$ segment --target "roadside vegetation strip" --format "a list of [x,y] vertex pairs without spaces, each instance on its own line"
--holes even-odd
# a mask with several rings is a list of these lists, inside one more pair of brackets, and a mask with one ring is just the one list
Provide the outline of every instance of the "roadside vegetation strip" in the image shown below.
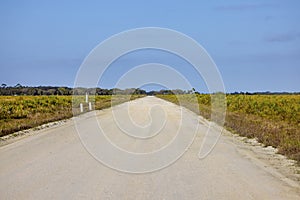
[[[73,110],[75,115],[80,114],[79,104],[83,103],[84,107],[84,111],[88,111],[88,104],[84,103],[85,101],[85,96],[77,96],[75,101],[72,105],[72,96],[0,96],[0,137],[19,131],[31,128],[33,128],[46,123],[69,118],[73,117]],[[98,110],[110,107],[112,105],[120,104],[121,103],[138,98],[145,96],[143,95],[133,95],[129,97],[128,95],[120,95],[116,98],[112,98],[112,95],[101,95],[93,97],[91,95],[90,98],[95,98],[90,100],[94,103],[93,107]]]
[[[227,109],[225,127],[231,131],[240,135],[250,138],[256,138],[260,142],[267,146],[272,146],[278,149],[278,152],[300,163],[300,95],[226,95]],[[193,111],[197,110],[194,105],[199,106],[200,113],[199,114],[210,120],[211,110],[211,102],[209,94],[197,94],[198,105],[192,101],[191,95],[186,94],[184,95],[158,95],[156,96],[174,103],[179,104],[180,99],[181,104]]]

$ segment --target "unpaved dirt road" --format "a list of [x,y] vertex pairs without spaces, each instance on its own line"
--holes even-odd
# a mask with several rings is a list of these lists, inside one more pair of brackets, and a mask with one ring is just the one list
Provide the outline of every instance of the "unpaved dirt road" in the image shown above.
[[[277,173],[276,169],[267,167],[251,158],[251,154],[246,152],[237,145],[227,136],[221,136],[213,151],[204,159],[200,160],[197,156],[207,127],[203,121],[193,113],[183,109],[189,120],[183,126],[187,136],[193,129],[188,126],[198,123],[199,127],[195,140],[182,157],[170,166],[154,172],[138,174],[126,173],[114,170],[102,164],[89,153],[83,146],[76,131],[74,121],[70,120],[63,125],[38,131],[38,134],[24,138],[13,143],[0,147],[0,199],[181,199],[296,199],[300,199],[298,182],[292,182]],[[176,135],[176,129],[180,124],[180,107],[155,97],[147,97],[114,107],[117,115],[119,111],[129,108],[131,118],[141,127],[146,127],[151,123],[146,132],[140,131],[145,138],[155,132],[160,133],[147,139],[141,139],[128,136],[115,126],[111,110],[96,111],[76,118],[86,129],[82,134],[84,140],[89,140],[89,134],[94,131],[91,122],[94,118],[90,116],[96,113],[97,118],[110,140],[120,147],[130,151],[143,153],[153,151],[162,147]],[[119,123],[124,123],[126,128],[127,118]],[[153,115],[156,119],[151,119],[150,111]],[[159,130],[154,126],[163,126]],[[156,120],[161,117],[167,120]],[[110,157],[118,158],[116,154]]]

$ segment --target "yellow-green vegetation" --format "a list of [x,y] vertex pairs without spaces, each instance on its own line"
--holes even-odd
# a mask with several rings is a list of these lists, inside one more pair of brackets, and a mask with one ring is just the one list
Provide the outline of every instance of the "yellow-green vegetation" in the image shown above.
[[[278,148],[279,152],[280,153],[285,155],[300,162],[300,95],[226,95],[227,109],[225,125],[228,129],[243,136],[251,138],[257,138],[257,140],[265,145],[269,145]],[[201,94],[197,96],[198,103],[192,101],[191,95],[157,95],[159,97],[177,104],[180,102],[184,106],[195,111],[195,104],[199,107],[200,112],[205,118],[210,119],[211,113],[211,99],[209,94]]]
[[[2,136],[18,131],[38,126],[42,124],[63,119],[69,118],[80,113],[79,106],[80,103],[83,103],[84,107],[84,111],[88,111],[88,104],[84,103],[85,101],[85,96],[74,96],[74,98],[71,96],[0,96],[0,136]],[[131,95],[133,96],[125,95],[112,96],[110,95],[100,95],[98,96],[90,96],[89,99],[93,104],[93,108],[98,109],[108,108],[112,105],[119,104],[131,100],[142,97],[144,95]]]

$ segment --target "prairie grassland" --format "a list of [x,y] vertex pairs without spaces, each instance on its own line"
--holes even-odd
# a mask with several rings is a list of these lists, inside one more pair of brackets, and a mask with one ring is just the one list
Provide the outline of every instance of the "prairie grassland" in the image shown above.
[[[74,96],[74,98],[71,96],[0,96],[0,137],[22,130],[35,127],[45,123],[51,122],[64,119],[70,118],[74,115],[80,114],[79,104],[83,102],[84,112],[88,111],[88,105],[85,101],[85,96]],[[130,96],[126,95],[118,95],[115,99],[110,95],[103,95],[99,96],[90,96],[89,101],[93,102],[93,108],[98,109],[102,109],[131,100],[142,97],[142,95],[134,95]]]
[[[300,95],[227,95],[226,97],[227,109],[225,127],[235,133],[250,138],[257,138],[257,140],[267,146],[272,146],[278,148],[279,152],[284,155],[297,161],[300,163]],[[191,96],[192,95],[158,95],[158,97],[172,102],[178,104],[180,103],[193,111],[197,110],[199,108],[201,115],[208,119],[211,119],[211,99],[209,94],[201,94],[197,96],[198,102],[193,102]],[[198,108],[196,110],[195,104]]]

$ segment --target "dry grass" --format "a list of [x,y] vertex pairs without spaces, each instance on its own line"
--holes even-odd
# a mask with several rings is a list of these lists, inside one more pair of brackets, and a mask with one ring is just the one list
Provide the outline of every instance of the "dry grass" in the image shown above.
[[[46,123],[64,119],[70,118],[74,115],[80,114],[79,103],[84,102],[85,100],[85,96],[74,96],[74,98],[71,96],[0,96],[0,137],[22,130],[35,127]],[[90,97],[90,101],[93,102],[93,107],[96,109],[100,109],[107,108],[113,105],[119,104],[127,101],[142,97],[142,95],[134,95],[130,96],[124,95],[120,95],[112,99],[112,96],[108,95]],[[84,104],[84,112],[88,111],[88,104]]]

